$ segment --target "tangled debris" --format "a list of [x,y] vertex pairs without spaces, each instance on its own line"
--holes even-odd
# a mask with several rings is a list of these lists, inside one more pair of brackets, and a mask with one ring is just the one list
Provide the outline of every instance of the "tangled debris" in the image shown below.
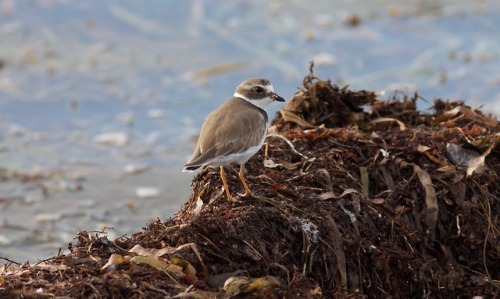
[[[193,181],[191,198],[172,219],[151,223],[141,232],[112,241],[102,232],[80,232],[68,255],[57,256],[34,265],[19,265],[6,261],[0,271],[0,296],[12,298],[51,298],[55,296],[82,298],[350,298],[402,298],[497,297],[500,289],[500,122],[459,102],[435,100],[433,113],[422,113],[416,109],[417,95],[379,101],[375,93],[340,88],[315,77],[311,70],[302,87],[274,119],[267,145],[247,163],[247,180],[257,197],[234,204],[226,202],[216,169],[204,168]],[[227,177],[232,188],[240,188],[237,175]]]

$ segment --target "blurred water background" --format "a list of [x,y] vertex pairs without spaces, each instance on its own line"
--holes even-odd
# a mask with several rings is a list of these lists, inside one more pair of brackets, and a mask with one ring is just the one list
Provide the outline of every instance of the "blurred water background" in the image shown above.
[[[388,98],[399,92],[411,95],[415,90],[428,102],[420,101],[420,109],[428,109],[435,97],[463,100],[469,105],[500,115],[500,1],[430,0],[400,1],[396,0],[238,1],[195,0],[191,1],[0,0],[0,256],[19,261],[36,261],[64,251],[77,230],[101,230],[107,227],[112,238],[138,231],[150,221],[169,217],[189,198],[191,174],[181,173],[182,166],[191,153],[195,136],[206,114],[231,96],[236,85],[248,77],[261,76],[269,78],[279,94],[288,99],[294,94],[308,70],[308,61],[315,60],[317,77],[329,78],[341,85],[381,92]],[[276,104],[268,110],[271,116],[281,107]]]

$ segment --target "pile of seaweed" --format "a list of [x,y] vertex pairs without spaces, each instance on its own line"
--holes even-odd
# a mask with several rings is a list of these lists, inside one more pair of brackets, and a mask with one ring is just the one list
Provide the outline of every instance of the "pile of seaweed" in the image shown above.
[[[170,220],[152,222],[140,233],[110,241],[104,232],[80,232],[75,244],[70,245],[70,254],[57,256],[34,265],[5,262],[0,271],[0,296],[14,298],[50,298],[56,296],[95,298],[362,298],[403,298],[496,297],[500,291],[500,122],[459,102],[436,100],[431,113],[417,111],[418,95],[395,95],[391,100],[380,100],[374,92],[349,90],[316,78],[311,69],[301,87],[290,102],[274,118],[266,146],[246,164],[247,180],[256,197],[230,204],[226,199],[217,169],[204,168],[194,180],[190,199]],[[243,191],[235,170],[229,171],[228,180],[232,192]]]

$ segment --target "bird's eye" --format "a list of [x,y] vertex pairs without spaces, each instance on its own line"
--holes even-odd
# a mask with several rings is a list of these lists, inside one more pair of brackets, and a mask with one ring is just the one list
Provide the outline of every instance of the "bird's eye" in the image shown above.
[[258,86],[254,87],[255,92],[256,92],[260,94],[260,93],[264,92],[264,88],[261,87],[261,86]]

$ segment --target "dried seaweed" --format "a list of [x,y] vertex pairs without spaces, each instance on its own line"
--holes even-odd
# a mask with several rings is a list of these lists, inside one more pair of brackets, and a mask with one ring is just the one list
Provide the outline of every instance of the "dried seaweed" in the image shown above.
[[[284,138],[268,138],[268,145],[247,163],[247,181],[257,197],[234,204],[226,202],[216,169],[204,168],[192,182],[192,194],[188,202],[170,219],[149,224],[144,230],[129,237],[110,241],[101,233],[79,233],[69,255],[58,256],[39,265],[13,265],[8,262],[1,272],[0,295],[21,298],[48,298],[55,296],[106,298],[149,298],[170,296],[206,298],[383,298],[449,298],[482,296],[496,297],[500,292],[500,150],[499,142],[500,122],[459,102],[435,100],[433,112],[423,113],[417,110],[418,94],[385,100],[379,100],[374,92],[349,90],[315,77],[311,70],[301,88],[288,104],[273,120],[272,134],[281,134]],[[161,252],[162,265],[175,264],[181,268],[169,271],[131,262],[138,251],[129,249],[141,245],[141,252]],[[109,269],[105,266],[113,253],[123,257]],[[229,175],[228,182],[234,189],[239,187],[237,175]]]

